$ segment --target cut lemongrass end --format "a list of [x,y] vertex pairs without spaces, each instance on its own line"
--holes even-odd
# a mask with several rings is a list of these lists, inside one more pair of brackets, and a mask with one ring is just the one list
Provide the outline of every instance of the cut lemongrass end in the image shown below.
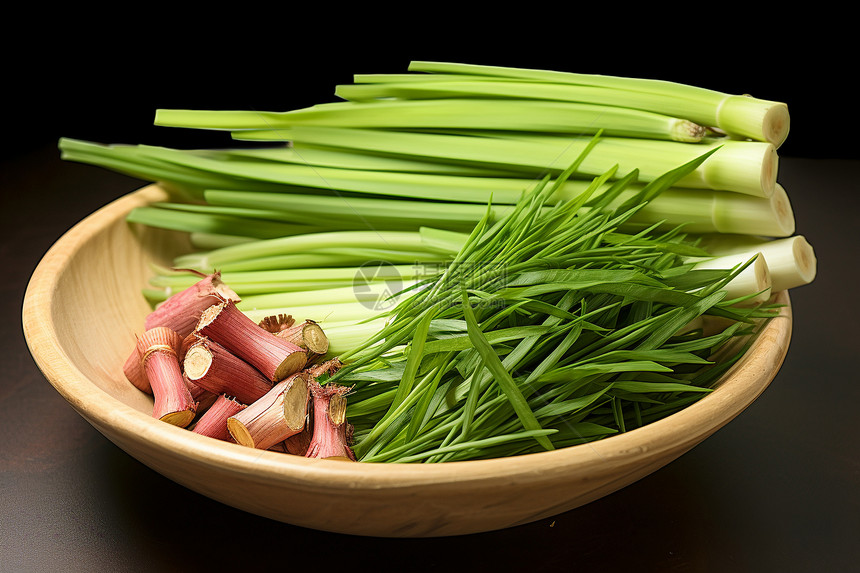
[[771,237],[788,237],[795,232],[795,216],[787,193],[781,185],[776,184],[770,197],[763,199],[725,192],[715,192],[714,199],[713,219],[715,231],[728,234],[755,234]]
[[718,151],[703,165],[702,176],[707,188],[718,190],[727,190],[762,197],[769,197],[774,192],[778,168],[778,158],[776,147],[769,143],[745,141],[716,141],[712,145],[718,147]]
[[[768,265],[765,259],[761,254],[756,254],[754,260],[744,268],[725,286],[726,300],[739,299],[744,299],[743,305],[761,304],[768,301],[772,293],[772,280]],[[695,269],[719,269],[730,270],[749,261],[750,257],[744,260],[737,256],[725,256],[708,259],[696,263]]]
[[217,305],[213,305],[203,312],[197,327],[199,334],[212,340],[243,360],[254,366],[270,381],[277,382],[304,368],[307,362],[307,352],[262,328],[254,321],[237,309],[233,301],[226,301]]
[[355,323],[351,322],[326,325],[325,329],[326,335],[329,341],[329,353],[333,355],[342,356],[347,352],[359,347],[366,341],[382,330],[387,323],[387,319],[379,318],[370,321],[359,323]]
[[799,287],[811,283],[817,275],[817,260],[813,247],[803,235],[775,239],[747,236],[730,236],[708,235],[703,240],[703,246],[716,256],[732,256],[738,259],[745,257],[749,258],[752,253],[760,252],[767,262],[772,279],[772,290],[776,292]]
[[734,95],[725,98],[719,105],[717,112],[717,125],[729,135],[742,138],[750,138],[754,140],[768,142],[779,148],[788,136],[790,125],[790,116],[786,103],[758,99],[750,96]]

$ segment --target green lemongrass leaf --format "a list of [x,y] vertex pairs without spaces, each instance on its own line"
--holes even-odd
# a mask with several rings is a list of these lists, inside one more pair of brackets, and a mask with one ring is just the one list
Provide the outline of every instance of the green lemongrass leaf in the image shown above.
[[542,378],[544,374],[554,367],[568,351],[573,344],[577,341],[582,331],[582,322],[576,321],[567,333],[564,339],[553,348],[529,374],[525,381],[526,385]]
[[[490,344],[483,335],[477,323],[467,293],[462,291],[463,312],[467,323],[470,336],[476,349],[480,353],[485,365],[492,374],[499,385],[510,401],[513,408],[525,429],[537,431],[541,430],[540,425],[510,374],[504,367]],[[547,438],[545,434],[539,434],[534,437],[543,447],[549,450],[553,449],[553,445]]]
[[661,363],[686,364],[710,364],[711,362],[693,353],[680,350],[677,348],[659,348],[648,350],[613,350],[581,361],[577,364],[612,362],[618,360],[646,360]]
[[547,283],[564,283],[569,285],[570,290],[586,289],[588,286],[612,282],[635,282],[660,287],[664,286],[661,282],[636,270],[617,270],[609,269],[605,270],[589,269],[549,269],[545,270],[519,273],[516,278],[508,282],[507,286],[512,287],[536,285]]
[[441,380],[445,374],[446,370],[444,366],[451,360],[453,354],[449,354],[442,360],[442,365],[437,370],[431,382],[416,404],[409,424],[406,430],[406,434],[405,438],[408,443],[415,438],[428,421],[429,416],[432,412],[431,408]]
[[[556,433],[555,429],[545,430],[541,429],[539,430],[525,430],[512,434],[496,436],[481,439],[468,442],[463,442],[441,447],[410,456],[406,456],[395,460],[398,463],[409,463],[423,460],[439,454],[467,450],[475,450],[477,453],[486,448],[515,441],[534,439],[540,442],[545,441],[547,436]],[[362,461],[374,461],[371,457]]]
[[693,385],[677,383],[662,383],[629,381],[617,381],[612,384],[613,389],[629,392],[651,393],[654,392],[702,392],[706,393],[711,391],[711,389]]
[[424,349],[430,322],[434,319],[434,314],[427,312],[417,324],[411,341],[407,347],[406,360],[403,375],[398,385],[398,389],[391,406],[392,410],[401,404],[412,389],[419,367],[424,356]]
[[672,368],[663,365],[649,360],[632,360],[623,362],[603,363],[590,363],[561,366],[539,377],[539,382],[568,382],[599,374],[615,374],[625,372],[673,372]]
[[607,385],[606,387],[594,393],[573,399],[554,402],[541,407],[534,412],[541,419],[556,418],[569,415],[591,406],[607,393],[612,387]]
[[[552,326],[538,325],[523,326],[484,331],[484,336],[490,344],[513,341],[532,336],[540,336],[550,334],[554,330]],[[425,344],[424,353],[429,354],[443,352],[467,350],[475,347],[468,333],[429,341]]]
[[349,404],[350,420],[354,422],[362,417],[386,411],[397,389],[392,389],[385,392],[369,397],[361,399],[351,400]]

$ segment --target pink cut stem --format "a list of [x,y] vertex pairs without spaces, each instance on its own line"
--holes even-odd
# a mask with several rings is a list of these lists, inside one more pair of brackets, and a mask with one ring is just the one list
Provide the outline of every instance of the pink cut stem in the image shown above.
[[255,367],[272,382],[280,381],[304,368],[307,362],[307,352],[295,345],[265,330],[238,309],[233,301],[228,300],[210,307],[204,311],[197,326],[197,332],[222,346],[232,353]]
[[212,405],[200,418],[194,427],[192,432],[224,441],[232,441],[227,426],[227,419],[246,408],[246,405],[239,403],[234,399],[222,394],[218,396]]
[[157,350],[148,354],[144,359],[144,368],[153,391],[154,399],[153,416],[159,419],[181,427],[186,427],[192,420],[196,411],[196,405],[182,375],[177,358],[174,353]]
[[205,277],[193,285],[182,291],[171,296],[145,318],[145,329],[149,330],[157,326],[167,326],[183,337],[193,332],[203,311],[210,306],[224,300],[240,301],[239,296],[221,281],[220,271]]
[[184,361],[184,370],[186,378],[189,382],[215,394],[225,394],[235,397],[240,403],[251,404],[266,394],[274,386],[263,374],[250,364],[235,355],[219,344],[202,337],[188,349]]

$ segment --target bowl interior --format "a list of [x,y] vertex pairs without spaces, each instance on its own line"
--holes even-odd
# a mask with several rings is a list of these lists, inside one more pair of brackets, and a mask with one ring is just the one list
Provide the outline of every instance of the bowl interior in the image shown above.
[[124,217],[134,207],[166,199],[164,190],[151,185],[110,204],[77,225],[57,242],[35,270],[24,301],[23,326],[32,355],[50,383],[95,427],[125,451],[166,476],[198,492],[238,508],[297,525],[361,535],[428,536],[473,533],[525,523],[566,511],[615,491],[672,461],[740,413],[768,386],[785,357],[792,327],[788,295],[782,292],[776,300],[785,304],[781,317],[768,323],[745,358],[726,375],[713,393],[679,413],[631,432],[582,446],[507,459],[427,465],[409,464],[369,464],[307,459],[273,452],[262,452],[196,435],[151,418],[152,399],[126,381],[121,370],[150,308],[139,292],[151,274],[150,263],[168,264],[173,256],[189,248],[183,234],[126,224]]
[[188,247],[187,240],[182,234],[138,225],[124,225],[123,218],[131,207],[130,202],[142,204],[165,199],[167,195],[157,186],[147,188],[140,194],[110,205],[96,214],[96,226],[88,219],[76,227],[58,245],[61,250],[46,258],[46,262],[59,262],[48,271],[52,273],[55,286],[51,294],[48,317],[55,330],[57,344],[67,359],[85,379],[106,394],[143,413],[151,413],[152,399],[130,385],[122,374],[122,365],[133,350],[145,316],[151,309],[139,292],[152,273],[151,263],[168,264],[174,255]]

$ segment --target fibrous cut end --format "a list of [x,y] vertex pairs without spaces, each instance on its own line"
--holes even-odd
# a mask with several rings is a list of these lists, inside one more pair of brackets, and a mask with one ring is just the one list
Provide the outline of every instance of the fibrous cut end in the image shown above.
[[291,315],[280,314],[263,318],[258,325],[265,330],[274,334],[279,333],[293,326],[295,321]]
[[179,427],[184,428],[188,426],[195,416],[195,410],[182,410],[184,411],[171,412],[164,415],[159,418],[160,420]]
[[213,360],[213,355],[206,345],[201,343],[197,343],[189,348],[183,361],[185,374],[190,380],[197,380],[205,376],[212,364]]
[[306,375],[302,373],[298,373],[291,376],[289,384],[285,390],[283,403],[284,419],[287,425],[298,433],[304,428],[307,420],[309,397],[309,392],[308,381]]
[[275,375],[275,380],[282,380],[295,373],[301,370],[307,365],[308,359],[308,353],[304,350],[298,349],[285,357],[276,370]]
[[302,331],[302,338],[309,351],[319,355],[324,355],[328,352],[329,346],[329,340],[320,325],[312,321],[306,321]]
[[255,440],[245,425],[234,417],[230,417],[227,421],[227,426],[229,433],[236,442],[237,443],[244,446],[254,448],[255,446]]

